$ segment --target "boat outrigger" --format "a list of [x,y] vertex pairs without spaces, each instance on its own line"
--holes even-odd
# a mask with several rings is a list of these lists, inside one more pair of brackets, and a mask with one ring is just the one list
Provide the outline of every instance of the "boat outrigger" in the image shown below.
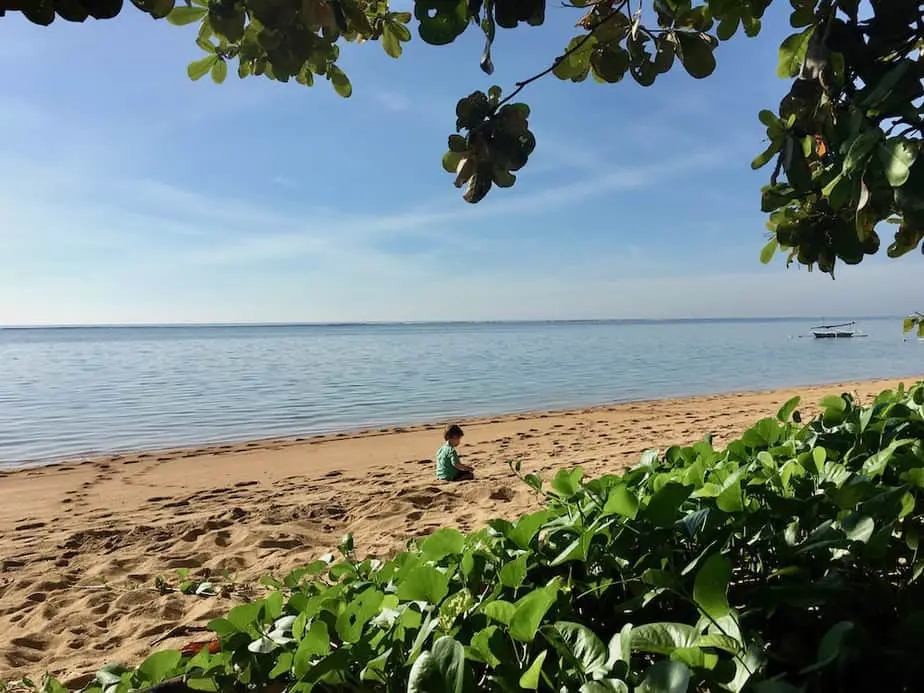
[[859,337],[867,336],[855,329],[856,322],[849,322],[832,325],[822,325],[812,328],[812,333],[815,338],[820,339],[835,339]]

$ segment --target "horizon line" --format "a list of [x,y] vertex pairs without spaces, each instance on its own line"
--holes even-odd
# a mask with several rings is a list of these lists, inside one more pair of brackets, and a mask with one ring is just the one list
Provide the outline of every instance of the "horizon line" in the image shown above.
[[280,322],[192,322],[166,323],[80,323],[0,325],[0,330],[111,329],[145,329],[226,328],[259,327],[263,328],[284,327],[343,327],[461,325],[548,324],[586,324],[599,323],[646,324],[692,322],[773,322],[823,320],[872,320],[903,319],[904,315],[875,315],[859,316],[837,315],[801,315],[795,316],[713,317],[632,318],[485,319],[481,320],[390,320],[376,321],[308,322],[302,321]]

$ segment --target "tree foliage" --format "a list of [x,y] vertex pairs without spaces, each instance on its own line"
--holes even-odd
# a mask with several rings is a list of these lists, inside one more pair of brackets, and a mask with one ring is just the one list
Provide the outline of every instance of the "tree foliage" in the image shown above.
[[[924,519],[924,385],[882,393],[870,407],[858,407],[849,395],[826,397],[819,416],[803,426],[796,397],[723,448],[715,449],[709,436],[695,445],[644,454],[639,464],[624,474],[585,479],[580,468],[561,470],[547,483],[534,475],[523,476],[545,506],[514,521],[498,520],[471,534],[443,528],[388,560],[358,559],[350,536],[341,545],[342,559],[321,559],[275,582],[262,600],[239,605],[209,624],[217,639],[205,646],[155,652],[136,668],[109,666],[99,672],[83,693],[126,693],[172,680],[164,691],[384,691],[407,693],[487,692],[676,693],[695,691],[758,693],[806,693],[848,690],[917,691],[924,671],[919,644],[924,628],[924,558],[919,551]],[[48,678],[44,693],[65,693],[60,683]]]
[[[770,239],[760,258],[768,263],[778,248],[788,253],[786,259],[833,275],[838,261],[852,265],[879,251],[882,221],[898,226],[886,252],[893,259],[918,248],[924,235],[924,164],[919,159],[922,135],[924,21],[919,0],[790,0],[792,33],[781,43],[777,74],[793,84],[777,108],[759,112],[767,133],[767,149],[752,162],[754,169],[773,164],[768,183],[762,190],[761,207],[769,216]],[[617,83],[628,77],[647,87],[678,64],[693,78],[707,78],[716,68],[716,46],[738,35],[757,36],[770,0],[654,0],[651,11],[629,0],[574,0],[577,34],[543,72],[515,84],[511,94],[502,98],[500,87],[472,93],[458,102],[456,128],[442,162],[469,203],[478,203],[495,186],[510,187],[537,143],[529,127],[529,107],[512,101],[530,83],[549,74],[563,80]],[[498,30],[543,24],[547,0],[415,0],[414,14],[390,11],[387,0],[185,0],[131,0],[140,10],[178,25],[198,23],[197,45],[205,55],[189,63],[188,76],[223,81],[234,64],[240,77],[259,76],[311,86],[321,76],[344,98],[352,93],[351,81],[338,64],[341,42],[378,41],[389,56],[398,58],[414,24],[422,41],[436,46],[450,43],[466,31],[481,31],[486,41],[479,64],[488,76],[494,71],[491,52]],[[56,16],[72,21],[113,18],[122,10],[122,0],[4,0],[0,8],[19,11],[36,24],[50,24]]]

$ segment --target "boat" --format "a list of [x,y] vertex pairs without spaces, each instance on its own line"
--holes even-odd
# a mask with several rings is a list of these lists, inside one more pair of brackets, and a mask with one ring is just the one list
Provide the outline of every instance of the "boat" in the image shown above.
[[814,337],[818,339],[836,339],[860,337],[867,336],[855,328],[856,322],[848,322],[834,325],[822,325],[814,327],[811,330]]

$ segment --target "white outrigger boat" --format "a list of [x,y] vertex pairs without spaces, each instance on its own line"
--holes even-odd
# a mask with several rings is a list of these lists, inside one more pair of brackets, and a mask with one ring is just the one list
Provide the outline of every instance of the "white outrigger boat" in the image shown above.
[[822,325],[812,328],[812,334],[817,339],[836,339],[860,337],[865,337],[866,335],[855,328],[856,322],[849,322],[832,325]]

